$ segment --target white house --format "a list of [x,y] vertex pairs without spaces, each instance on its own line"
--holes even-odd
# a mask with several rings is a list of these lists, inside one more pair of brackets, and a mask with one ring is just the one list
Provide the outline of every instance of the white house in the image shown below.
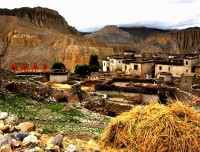
[[137,75],[144,78],[146,77],[147,74],[148,76],[152,74],[153,66],[154,62],[153,60],[149,60],[145,61],[146,60],[140,60],[142,59],[138,60],[137,59],[135,60],[124,60],[122,66],[122,72],[126,73],[124,74],[133,75]]
[[124,60],[124,56],[122,55],[123,56],[118,55],[116,56],[114,56],[110,57],[110,68],[109,66],[110,71],[122,71],[122,61]]
[[173,59],[165,61],[164,60],[160,61],[156,61],[155,68],[155,75],[156,77],[159,73],[164,72],[171,73],[173,77],[182,77],[180,76],[184,73],[189,74],[194,73],[195,67],[199,62],[199,57],[200,56],[192,54],[194,55],[190,55],[186,56],[182,59],[177,59],[175,60]]
[[103,72],[107,72],[110,71],[110,60],[108,59],[104,59],[103,62]]

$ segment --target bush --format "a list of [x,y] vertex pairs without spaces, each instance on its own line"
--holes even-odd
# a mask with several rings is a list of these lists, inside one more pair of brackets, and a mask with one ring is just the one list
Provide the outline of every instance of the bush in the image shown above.
[[92,65],[90,68],[90,72],[98,72],[99,70],[99,66],[95,65]]
[[85,76],[89,74],[89,66],[85,64],[86,65],[76,65],[75,67],[75,71],[73,71],[77,74],[81,75],[83,77],[87,77]]
[[95,65],[99,67],[100,65],[98,60],[98,56],[96,55],[91,55],[90,58],[89,66],[91,67],[91,66]]
[[52,69],[61,69],[66,70],[66,69],[65,65],[61,62],[57,62],[53,64]]

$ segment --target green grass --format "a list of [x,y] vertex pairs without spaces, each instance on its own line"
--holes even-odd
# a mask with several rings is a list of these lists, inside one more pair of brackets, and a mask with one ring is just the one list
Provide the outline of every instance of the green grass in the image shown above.
[[17,95],[12,97],[1,99],[0,110],[1,111],[5,111],[16,115],[20,118],[25,119],[33,119],[51,121],[61,121],[78,123],[80,122],[75,118],[77,117],[84,118],[84,116],[81,112],[74,108],[69,110],[65,110],[66,103],[59,103],[39,102],[30,102],[30,100],[25,97],[24,97]]
[[58,103],[42,102],[38,102],[19,95],[9,97],[5,98],[0,98],[0,111],[9,112],[9,113],[17,115],[19,118],[29,120],[39,120],[44,121],[47,123],[38,122],[40,121],[35,121],[37,130],[41,132],[47,134],[52,133],[56,133],[62,131],[68,133],[77,133],[75,132],[84,133],[101,133],[103,129],[102,128],[75,126],[71,126],[66,124],[62,124],[63,122],[74,123],[80,123],[79,119],[88,120],[95,120],[94,118],[86,116],[80,111],[78,109],[77,105],[73,105],[71,109],[67,110],[66,111],[65,107],[67,103]]
[[43,133],[41,134],[57,133],[61,132],[61,131],[65,133],[86,133],[90,134],[99,133],[97,134],[102,133],[103,129],[101,128],[86,127],[80,126],[73,126],[61,124],[36,124],[37,127],[39,132]]

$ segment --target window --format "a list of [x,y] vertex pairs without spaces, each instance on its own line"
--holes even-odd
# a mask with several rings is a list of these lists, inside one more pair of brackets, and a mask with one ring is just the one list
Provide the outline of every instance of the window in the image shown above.
[[188,61],[186,61],[185,64],[188,65]]
[[138,70],[138,65],[134,65],[134,70]]
[[106,65],[104,62],[104,67]]
[[127,66],[125,66],[125,70],[127,70]]
[[170,72],[170,67],[168,67],[168,68]]
[[114,64],[114,60],[112,58],[111,63]]
[[185,71],[188,72],[188,69]]
[[159,70],[162,70],[162,66],[159,66]]
[[119,62],[120,64],[120,61]]

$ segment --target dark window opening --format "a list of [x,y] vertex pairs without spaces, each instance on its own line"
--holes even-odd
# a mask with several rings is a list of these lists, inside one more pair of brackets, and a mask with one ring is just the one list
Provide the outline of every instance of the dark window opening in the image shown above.
[[186,61],[185,64],[188,65],[188,61]]
[[162,66],[159,66],[159,70],[162,70]]
[[170,67],[168,68],[169,70],[170,72]]
[[134,70],[138,70],[138,65],[134,65]]

